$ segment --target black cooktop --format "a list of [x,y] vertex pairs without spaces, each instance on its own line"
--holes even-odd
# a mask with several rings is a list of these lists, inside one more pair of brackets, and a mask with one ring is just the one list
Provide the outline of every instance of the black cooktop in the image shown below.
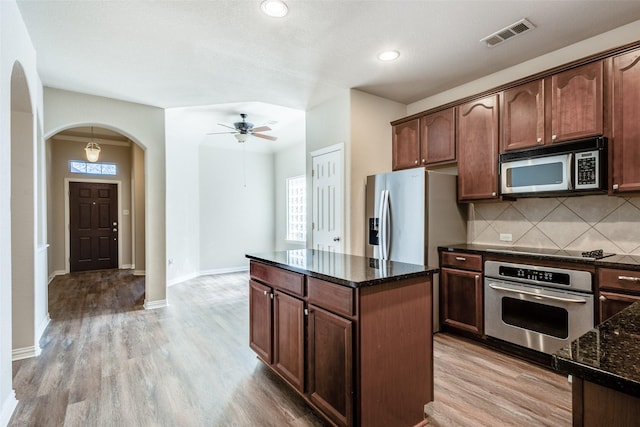
[[581,259],[591,261],[608,257],[614,255],[613,253],[605,253],[602,249],[598,249],[583,251],[560,249],[539,248],[521,247],[513,246],[515,247],[508,246],[510,247],[498,247],[487,249],[487,252],[502,253],[524,255],[530,255],[538,257],[544,257],[566,259]]

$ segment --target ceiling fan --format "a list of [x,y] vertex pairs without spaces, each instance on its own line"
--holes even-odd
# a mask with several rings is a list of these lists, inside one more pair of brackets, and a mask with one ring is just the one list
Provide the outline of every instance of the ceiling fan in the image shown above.
[[207,133],[208,135],[217,134],[234,134],[239,143],[244,143],[250,135],[253,136],[273,141],[277,140],[277,137],[263,134],[258,132],[270,131],[272,129],[267,126],[254,127],[253,123],[246,122],[247,114],[241,112],[242,121],[233,123],[233,127],[222,123],[217,123],[219,125],[233,130],[231,131]]

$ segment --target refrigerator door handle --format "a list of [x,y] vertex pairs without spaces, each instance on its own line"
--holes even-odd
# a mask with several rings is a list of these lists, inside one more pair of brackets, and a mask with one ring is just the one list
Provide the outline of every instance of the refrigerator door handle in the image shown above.
[[384,189],[383,192],[381,202],[381,215],[380,222],[381,234],[382,238],[380,243],[381,249],[382,259],[386,260],[389,259],[390,233],[390,214],[389,191]]

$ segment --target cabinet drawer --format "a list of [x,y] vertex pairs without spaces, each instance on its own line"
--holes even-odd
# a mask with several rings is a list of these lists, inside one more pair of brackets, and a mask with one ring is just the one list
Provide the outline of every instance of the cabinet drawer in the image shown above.
[[354,296],[352,288],[347,287],[324,281],[316,278],[309,277],[307,290],[309,303],[316,305],[339,314],[350,316],[354,315]]
[[250,266],[250,276],[255,279],[270,285],[276,288],[301,297],[304,297],[304,275],[292,272],[260,263],[251,261]]
[[600,289],[609,289],[622,290],[636,293],[640,293],[640,271],[635,271],[611,269],[604,268],[598,270],[598,281]]
[[454,252],[442,252],[442,265],[447,266],[466,269],[469,270],[482,271],[482,255],[477,255],[464,253]]

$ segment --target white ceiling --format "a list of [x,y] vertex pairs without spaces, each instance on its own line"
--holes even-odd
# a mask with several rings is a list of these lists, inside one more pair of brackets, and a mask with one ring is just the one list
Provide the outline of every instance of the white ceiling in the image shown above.
[[[264,117],[268,116],[268,105],[305,110],[347,88],[353,88],[403,103],[410,103],[636,20],[640,19],[640,1],[534,0],[487,1],[321,0],[287,0],[290,14],[281,19],[267,17],[260,12],[260,0],[167,1],[63,1],[19,0],[18,4],[37,52],[39,72],[44,85],[166,108],[234,103],[239,113],[244,103],[265,106]],[[526,17],[538,28],[490,50],[478,40],[517,21]],[[402,55],[395,63],[380,63],[375,55],[385,49],[398,49]],[[236,121],[230,117],[216,116],[211,123]]]

